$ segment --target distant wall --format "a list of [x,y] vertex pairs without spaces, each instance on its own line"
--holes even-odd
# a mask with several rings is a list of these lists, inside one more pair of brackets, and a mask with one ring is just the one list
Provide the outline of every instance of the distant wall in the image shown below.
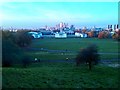
[[44,38],[55,38],[55,35],[43,35]]

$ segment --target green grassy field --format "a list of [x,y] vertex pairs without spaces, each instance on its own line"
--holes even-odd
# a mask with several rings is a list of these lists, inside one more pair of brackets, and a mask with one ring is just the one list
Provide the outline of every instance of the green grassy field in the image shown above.
[[78,50],[82,48],[83,48],[87,46],[88,46],[88,45],[93,43],[97,45],[100,52],[118,52],[118,42],[112,39],[106,39],[90,38],[74,38],[60,39],[56,39],[46,38],[48,39],[44,39],[34,40],[31,46],[31,47],[44,48],[58,50],[67,50],[65,49],[70,50],[80,51]]
[[[3,88],[118,88],[118,79],[120,68],[115,68],[102,65],[98,65],[93,67],[92,71],[89,71],[87,66],[83,65],[79,67],[77,67],[76,68],[75,63],[57,63],[53,62],[49,63],[42,62],[38,63],[33,63],[29,66],[27,68],[23,68],[23,67],[17,65],[17,66],[6,68],[2,68],[2,82]],[[78,51],[82,48],[86,47],[87,46],[91,43],[97,44],[99,49],[99,52],[109,52],[113,53],[113,52],[117,53],[118,51],[118,42],[110,39],[104,39],[86,38],[70,38],[66,39],[41,39],[33,40],[33,42],[30,47],[37,48],[44,48],[56,50],[69,50]],[[43,60],[56,60],[61,59],[59,60],[64,60],[68,57],[71,60],[75,58],[77,53],[72,52],[66,53],[54,53],[42,51],[27,51],[25,52],[33,58],[37,57]],[[103,59],[109,59],[118,58],[118,55],[104,55],[105,54],[101,55],[102,60]]]
[[[46,38],[48,39],[41,39],[33,40],[33,42],[30,47],[33,48],[43,48],[53,50],[67,50],[65,49],[73,51],[75,51],[70,53],[69,52],[67,53],[68,52],[64,53],[53,53],[49,52],[37,51],[27,52],[27,55],[28,53],[31,57],[35,58],[36,57],[42,59],[42,60],[46,59],[53,60],[51,59],[62,60],[60,59],[65,60],[67,58],[71,59],[70,60],[75,58],[77,54],[78,53],[75,53],[76,50],[76,52],[78,51],[83,48],[88,46],[90,44],[96,44],[98,47],[98,52],[109,53],[117,53],[118,51],[118,42],[112,39],[105,39],[89,38],[76,38],[60,39],[52,39]],[[111,54],[107,55],[102,54],[100,57],[102,58],[100,59],[112,59],[116,58],[114,59],[118,58],[118,54],[114,55]]]
[[91,70],[93,71],[89,71],[87,67],[85,66],[76,67],[75,64],[67,63],[37,63],[31,65],[27,68],[19,68],[21,67],[15,68],[3,68],[3,88],[118,88],[118,77],[119,75],[118,70],[117,68],[113,68],[104,66],[96,66]]

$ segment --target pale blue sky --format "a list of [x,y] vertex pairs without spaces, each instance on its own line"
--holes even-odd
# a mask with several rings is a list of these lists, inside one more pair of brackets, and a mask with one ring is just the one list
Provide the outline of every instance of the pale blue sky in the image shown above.
[[2,26],[6,28],[12,27],[17,28],[36,28],[43,27],[46,25],[50,26],[54,26],[59,23],[62,22],[68,23],[70,25],[72,24],[76,26],[76,27],[91,26],[89,27],[95,26],[93,25],[100,27],[98,26],[104,27],[108,25],[106,24],[117,24],[118,22],[118,3],[116,2],[7,2],[3,4],[2,3],[0,10],[0,14],[2,21],[2,22],[0,26]]

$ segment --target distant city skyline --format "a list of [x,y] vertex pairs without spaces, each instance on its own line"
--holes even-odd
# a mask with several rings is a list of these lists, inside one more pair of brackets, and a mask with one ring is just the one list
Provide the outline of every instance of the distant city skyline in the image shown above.
[[74,26],[79,28],[84,26],[89,27],[97,26],[98,27],[107,27],[108,24],[112,24],[113,25],[118,23],[118,2],[6,2],[3,4],[1,4],[0,11],[1,23],[0,23],[2,27],[7,28],[13,27],[14,28],[38,28],[46,26],[46,25],[50,27],[55,26],[55,25],[60,23],[61,22],[67,23],[70,25],[72,25],[73,23]]

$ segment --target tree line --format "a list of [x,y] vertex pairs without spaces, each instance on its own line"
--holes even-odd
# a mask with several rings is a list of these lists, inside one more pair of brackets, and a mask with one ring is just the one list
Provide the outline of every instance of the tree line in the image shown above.
[[25,30],[21,30],[15,33],[15,32],[6,31],[2,31],[2,65],[3,67],[7,67],[11,66],[15,64],[19,64],[18,63],[23,65],[25,67],[29,64],[31,60],[30,60],[29,56],[26,55],[23,48],[29,46],[31,44],[32,40],[31,36],[27,33],[29,32]]

